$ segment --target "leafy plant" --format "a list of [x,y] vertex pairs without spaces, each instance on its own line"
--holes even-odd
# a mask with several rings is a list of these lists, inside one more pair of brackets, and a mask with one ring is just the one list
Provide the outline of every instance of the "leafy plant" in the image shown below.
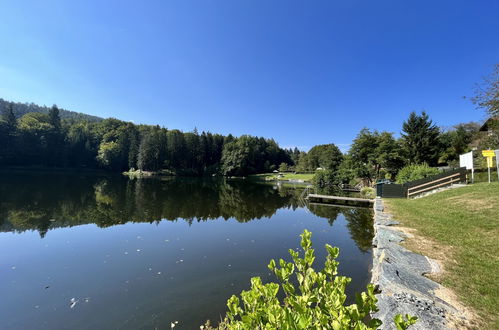
[[[379,319],[368,319],[370,313],[377,311],[376,304],[377,300],[374,294],[374,285],[368,284],[366,292],[357,295],[355,304],[345,306],[346,296],[345,289],[351,279],[347,277],[337,275],[339,249],[326,244],[327,255],[323,270],[316,272],[312,267],[315,260],[314,250],[311,241],[311,232],[305,230],[301,235],[302,257],[298,251],[288,250],[294,262],[287,262],[281,258],[278,264],[272,259],[268,266],[280,282],[263,284],[259,277],[251,278],[251,290],[241,292],[240,298],[234,295],[227,301],[228,311],[224,321],[219,324],[218,329],[357,329],[376,329],[382,324]],[[404,318],[398,314],[394,322],[399,329],[405,329],[417,319],[409,316]],[[278,297],[279,293],[283,293],[284,297],[282,303]],[[202,328],[213,329],[208,323]]]
[[441,172],[436,168],[430,167],[426,164],[413,164],[404,167],[398,173],[396,178],[396,182],[400,184],[420,179],[439,174]]
[[406,314],[404,318],[401,314],[397,314],[394,318],[394,322],[397,329],[398,330],[404,330],[409,328],[409,326],[415,324],[417,321],[417,317]]
[[323,188],[335,186],[339,185],[341,182],[336,172],[328,170],[322,170],[316,172],[313,178],[313,182],[316,187],[319,188]]
[[371,199],[376,198],[376,192],[374,188],[370,187],[363,187],[360,192],[361,196],[365,198],[369,198]]

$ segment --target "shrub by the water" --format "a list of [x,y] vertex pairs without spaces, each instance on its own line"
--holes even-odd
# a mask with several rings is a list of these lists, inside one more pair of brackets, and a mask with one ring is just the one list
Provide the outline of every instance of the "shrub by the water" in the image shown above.
[[372,199],[376,197],[376,192],[374,188],[370,187],[363,187],[360,192],[360,193],[362,197]]
[[321,170],[316,172],[313,178],[313,182],[316,187],[321,188],[325,188],[339,185],[341,182],[336,172],[329,170]]
[[440,172],[437,168],[431,167],[426,164],[412,164],[405,167],[401,169],[397,175],[396,179],[396,183],[401,184],[412,181],[420,179],[439,174]]
[[[241,292],[240,298],[234,295],[228,300],[227,305],[229,310],[224,320],[219,324],[218,329],[340,329],[376,329],[381,325],[381,321],[375,318],[369,319],[370,313],[378,311],[376,304],[377,300],[374,294],[374,285],[368,284],[366,292],[357,295],[356,303],[345,307],[346,296],[345,289],[351,278],[337,275],[339,249],[326,244],[327,256],[323,270],[316,272],[312,267],[315,257],[311,241],[311,232],[305,230],[301,235],[301,246],[303,250],[303,257],[298,251],[288,250],[294,262],[287,262],[283,259],[279,259],[279,267],[273,259],[268,266],[280,282],[263,284],[259,276],[252,278],[250,290]],[[403,317],[399,314],[394,319],[396,329],[405,329],[416,322],[416,317],[407,316]],[[282,303],[277,296],[281,291],[285,296]],[[201,329],[214,329],[208,323]]]

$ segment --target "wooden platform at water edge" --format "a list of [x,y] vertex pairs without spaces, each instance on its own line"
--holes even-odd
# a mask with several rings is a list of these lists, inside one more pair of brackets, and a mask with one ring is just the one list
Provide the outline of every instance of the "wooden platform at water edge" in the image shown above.
[[365,206],[372,207],[374,203],[374,199],[368,199],[348,197],[336,196],[323,195],[315,194],[309,194],[306,198],[311,202],[315,202],[327,204],[348,205],[357,206],[362,205],[360,206]]

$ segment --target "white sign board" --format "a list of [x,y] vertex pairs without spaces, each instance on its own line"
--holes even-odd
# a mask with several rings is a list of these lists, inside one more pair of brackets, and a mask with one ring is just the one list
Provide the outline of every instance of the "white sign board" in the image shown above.
[[[471,152],[468,153],[460,155],[460,167],[466,167],[467,170],[472,170],[474,169],[473,164],[473,153]],[[497,151],[496,152],[497,154]]]
[[496,165],[497,169],[498,181],[499,179],[499,149],[497,149],[495,150],[496,160]]

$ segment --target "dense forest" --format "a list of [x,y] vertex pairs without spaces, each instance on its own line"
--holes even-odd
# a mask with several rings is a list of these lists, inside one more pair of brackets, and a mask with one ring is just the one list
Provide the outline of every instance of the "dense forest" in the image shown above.
[[444,130],[434,125],[425,112],[419,115],[413,112],[403,124],[400,138],[395,138],[393,133],[373,131],[365,128],[355,138],[348,153],[343,154],[335,144],[316,145],[307,152],[296,149],[282,149],[274,140],[244,135],[240,137],[228,136],[206,132],[187,132],[150,125],[139,125],[115,119],[90,120],[79,114],[63,120],[60,110],[55,105],[46,112],[28,112],[18,118],[10,102],[2,113],[0,121],[0,166],[33,166],[104,169],[120,172],[135,168],[147,171],[159,171],[173,175],[196,176],[219,174],[230,176],[242,176],[282,169],[301,172],[311,172],[322,169],[332,172],[339,181],[348,182],[354,178],[361,178],[370,182],[381,177],[394,176],[403,165],[425,163],[431,166],[455,164],[460,154],[469,150],[472,142],[476,140],[479,125],[475,123],[460,124],[450,129]]
[[330,184],[345,183],[360,179],[369,185],[379,178],[392,178],[406,165],[425,164],[432,166],[458,166],[459,155],[473,149],[499,149],[499,64],[492,75],[477,87],[477,92],[471,100],[480,109],[485,109],[490,118],[489,132],[485,134],[479,132],[480,124],[473,122],[459,124],[449,128],[437,127],[424,111],[419,114],[412,112],[402,124],[399,138],[391,132],[362,129],[353,141],[348,152],[343,154],[335,144],[314,145],[308,152],[292,149],[283,149],[272,139],[245,135],[238,137],[194,131],[188,132],[151,125],[138,125],[112,118],[105,119],[60,109],[55,105],[50,108],[27,104],[8,102],[0,98],[0,166],[30,166],[104,169],[120,172],[137,169],[173,175],[198,176],[218,174],[228,176],[242,176],[273,171],[316,172],[319,168],[322,182]]
[[[33,103],[27,103],[11,102],[0,98],[0,113],[4,113],[11,107],[16,118],[20,118],[25,114],[34,112],[39,113],[48,114],[51,108],[46,106],[40,106]],[[76,121],[83,120],[87,121],[94,122],[102,121],[104,119],[99,117],[77,112],[63,109],[59,109],[60,117],[62,119],[74,120]]]
[[[207,132],[183,132],[150,125],[138,125],[112,118],[99,120],[79,114],[63,119],[62,114],[69,114],[58,109],[55,105],[46,112],[28,112],[19,117],[14,110],[14,104],[8,103],[3,110],[0,122],[0,165],[7,166],[32,166],[86,168],[101,168],[120,172],[131,169],[139,169],[149,171],[164,171],[171,174],[196,176],[201,175],[220,174],[238,176],[275,170],[281,163],[293,164],[291,157],[293,151],[281,149],[274,140],[250,136],[233,137],[232,135],[224,136]],[[31,105],[28,109],[37,108]]]

